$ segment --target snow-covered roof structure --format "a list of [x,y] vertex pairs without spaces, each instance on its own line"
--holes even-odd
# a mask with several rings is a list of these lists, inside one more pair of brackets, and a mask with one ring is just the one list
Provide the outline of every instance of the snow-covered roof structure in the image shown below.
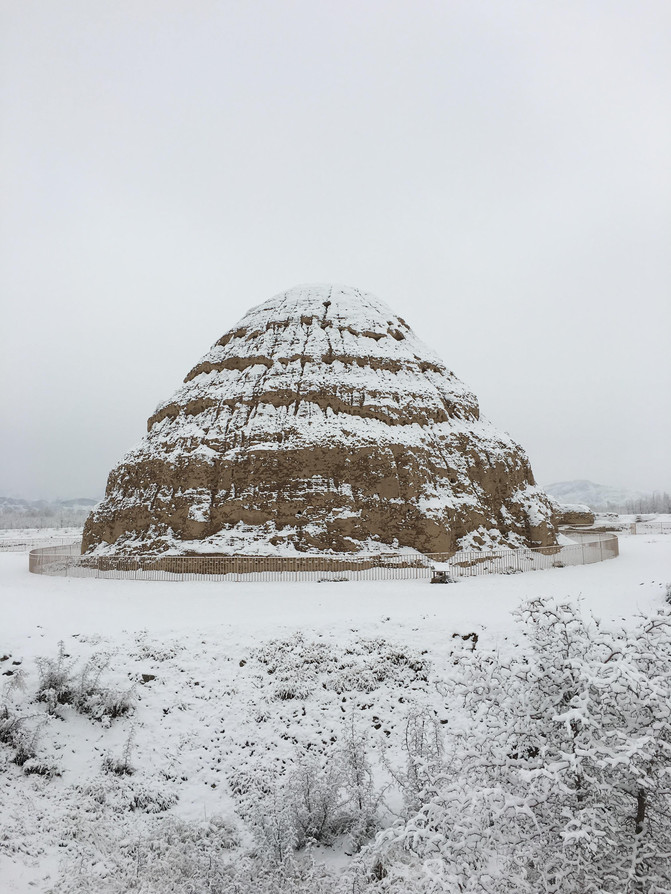
[[99,552],[146,552],[238,554],[415,550],[425,553],[448,552],[467,547],[546,545],[555,542],[551,503],[534,481],[526,454],[513,440],[480,417],[477,399],[427,346],[379,299],[357,289],[334,285],[303,285],[291,289],[252,309],[194,366],[172,398],[160,404],[148,421],[148,434],[110,473],[105,498],[92,513],[85,526],[83,550]]

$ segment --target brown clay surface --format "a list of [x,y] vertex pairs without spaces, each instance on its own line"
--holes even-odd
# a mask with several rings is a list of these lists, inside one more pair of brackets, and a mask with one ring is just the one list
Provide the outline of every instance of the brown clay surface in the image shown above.
[[224,335],[187,376],[183,386],[149,418],[147,437],[110,472],[104,501],[93,511],[85,526],[83,550],[134,552],[159,551],[232,553],[277,550],[348,552],[381,548],[411,547],[424,553],[451,552],[462,546],[547,545],[556,542],[551,503],[536,485],[524,450],[480,417],[477,400],[399,318],[373,296],[339,287],[319,286],[294,289],[249,312],[236,329]]

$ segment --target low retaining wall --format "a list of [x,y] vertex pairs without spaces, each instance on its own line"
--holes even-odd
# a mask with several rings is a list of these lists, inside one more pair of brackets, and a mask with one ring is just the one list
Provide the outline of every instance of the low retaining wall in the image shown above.
[[32,550],[29,555],[29,569],[31,573],[117,579],[266,581],[275,580],[371,580],[429,578],[436,568],[447,570],[452,578],[467,577],[482,574],[502,574],[593,563],[616,557],[620,551],[617,536],[611,533],[564,531],[575,543],[568,545],[537,548],[504,549],[497,551],[462,551],[452,554],[390,554],[346,556],[341,555],[267,556],[103,556],[80,555],[81,543]]

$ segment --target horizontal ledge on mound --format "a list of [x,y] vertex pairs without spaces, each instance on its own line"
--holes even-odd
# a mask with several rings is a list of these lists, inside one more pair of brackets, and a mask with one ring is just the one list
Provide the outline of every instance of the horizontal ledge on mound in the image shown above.
[[183,405],[172,403],[162,408],[149,419],[147,425],[148,430],[166,418],[174,420],[181,414],[188,416],[195,416],[213,407],[236,409],[247,407],[250,411],[263,405],[288,408],[293,407],[296,414],[300,404],[312,404],[325,413],[329,410],[335,414],[341,413],[352,416],[377,420],[391,426],[437,423],[446,422],[451,418],[477,420],[479,414],[472,410],[470,415],[462,405],[444,403],[443,407],[429,408],[422,408],[418,411],[400,407],[397,412],[391,412],[378,403],[350,403],[333,394],[305,393],[278,391],[266,391],[245,399],[226,399],[198,398]]
[[226,357],[216,361],[204,361],[196,365],[187,375],[184,380],[185,385],[201,374],[208,374],[227,370],[242,371],[252,366],[261,365],[269,369],[276,363],[285,367],[298,361],[302,367],[309,363],[325,363],[330,365],[337,362],[345,366],[356,366],[397,373],[404,369],[417,369],[420,373],[433,372],[440,375],[448,373],[447,368],[437,363],[418,358],[402,360],[366,355],[355,356],[331,351],[316,355],[294,353],[288,356],[279,355],[274,360],[264,355],[236,356]]

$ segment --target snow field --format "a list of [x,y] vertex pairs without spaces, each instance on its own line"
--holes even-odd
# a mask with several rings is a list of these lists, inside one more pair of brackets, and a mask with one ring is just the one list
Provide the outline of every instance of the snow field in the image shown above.
[[0,551],[26,552],[34,548],[69,544],[76,540],[80,540],[82,535],[82,527],[48,528],[32,528],[26,527],[0,530]]
[[[0,892],[118,890],[119,860],[142,839],[153,840],[179,828],[179,841],[189,840],[188,865],[198,867],[198,853],[239,854],[259,846],[259,817],[273,815],[268,796],[294,784],[311,766],[319,783],[325,763],[344,762],[347,742],[360,741],[371,771],[370,798],[376,800],[376,823],[390,825],[403,804],[397,777],[404,772],[406,734],[417,718],[430,718],[439,726],[449,722],[450,710],[438,682],[451,672],[455,651],[475,648],[506,653],[521,648],[511,615],[521,602],[540,596],[577,599],[607,626],[633,625],[636,614],[662,607],[671,573],[671,537],[621,536],[619,559],[604,563],[509,576],[469,579],[446,587],[415,581],[274,584],[122,581],[59,578],[28,575],[26,555],[0,554],[0,680],[7,686],[23,670],[26,688],[4,695],[34,737],[38,760],[59,775],[28,774],[12,761],[12,747],[0,743]],[[67,703],[53,708],[34,700],[41,679],[36,659],[56,657],[61,641],[75,686],[86,668],[100,667],[99,690],[129,699],[134,710],[124,717],[85,715]],[[354,846],[347,788],[336,781],[341,832],[334,825],[329,846],[318,847],[318,859],[345,863]],[[113,772],[126,763],[133,773]]]

